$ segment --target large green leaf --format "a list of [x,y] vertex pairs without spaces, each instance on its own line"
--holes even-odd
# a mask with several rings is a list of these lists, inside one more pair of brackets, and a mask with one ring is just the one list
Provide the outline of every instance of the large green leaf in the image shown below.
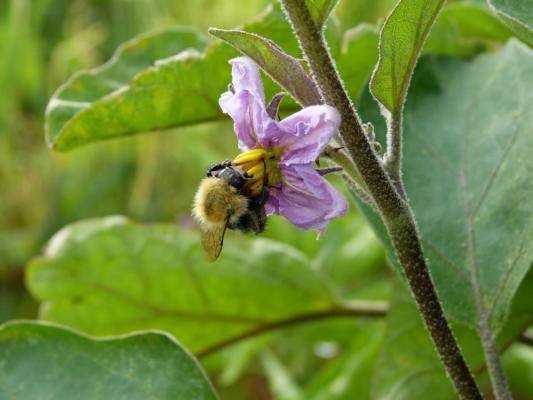
[[[533,52],[518,41],[512,40],[497,53],[480,56],[473,62],[469,63],[451,59],[438,60],[430,59],[421,66],[407,104],[405,119],[405,152],[403,173],[407,192],[415,213],[432,275],[447,314],[454,320],[476,327],[478,319],[471,280],[471,261],[467,248],[467,228],[474,231],[479,288],[489,314],[492,328],[495,334],[503,327],[511,301],[533,258],[533,250],[528,241],[533,234],[533,158],[529,155],[533,144],[530,126],[533,120],[533,83],[528,78],[533,75]],[[379,125],[379,112],[367,96],[361,111],[374,107],[373,117],[367,111],[366,116]],[[381,224],[370,217],[378,233],[387,246],[390,257],[394,257]],[[465,201],[470,205],[473,223],[469,223]]]
[[487,0],[495,14],[505,22],[517,35],[520,38],[533,47],[533,0]]
[[[457,398],[446,376],[441,363],[438,359],[428,333],[424,327],[414,301],[406,289],[396,282],[390,302],[391,306],[387,320],[386,334],[376,362],[373,380],[373,398],[401,400],[424,398],[451,400]],[[530,271],[522,284],[512,305],[512,318],[497,339],[499,351],[505,351],[517,337],[533,320],[533,305],[530,300],[533,281],[533,271]],[[490,385],[486,378],[486,372],[481,344],[472,330],[456,324],[454,330],[471,370],[476,371],[476,377],[483,389],[490,391]],[[513,393],[521,387],[513,382],[512,387]]]
[[400,400],[429,398],[437,400],[450,400],[454,393],[451,383],[446,379],[444,369],[438,358],[428,333],[424,328],[417,309],[408,291],[397,282],[393,291],[390,302],[391,306],[387,320],[387,327],[384,341],[378,355],[372,380],[372,394],[371,398],[379,400],[389,399]]
[[141,333],[115,338],[97,340],[54,325],[31,322],[16,322],[0,326],[0,399],[38,400],[51,399],[57,400],[122,399],[158,399],[162,400],[217,399],[212,387],[197,362],[169,335],[153,332]]
[[[148,68],[151,73],[159,68],[154,66],[158,60],[166,59],[187,50],[180,58],[194,58],[197,53],[205,48],[205,40],[193,31],[181,29],[169,29],[169,30],[141,36],[120,46],[111,60],[97,69],[77,73],[62,86],[57,91],[50,100],[46,114],[46,137],[49,145],[58,150],[65,150],[85,143],[93,137],[102,138],[119,135],[132,130],[138,123],[148,129],[154,129],[146,118],[149,111],[161,115],[170,104],[164,104],[165,89],[161,87],[142,87],[135,83],[141,77],[136,74]],[[130,100],[124,91],[136,93],[136,101]],[[179,114],[179,107],[171,112]],[[156,97],[162,104],[155,104]],[[179,92],[178,87],[172,87],[174,91]]]
[[372,93],[381,104],[392,113],[396,112],[403,106],[413,71],[425,40],[445,0],[400,0],[388,17],[381,31],[380,38],[380,56],[370,84]]
[[180,231],[173,225],[161,225],[146,227],[132,223],[120,217],[110,217],[105,219],[82,222],[66,227],[51,240],[44,257],[36,259],[30,265],[27,276],[27,284],[34,296],[42,302],[40,315],[42,319],[63,323],[94,335],[122,334],[140,329],[160,329],[172,333],[188,348],[197,353],[201,353],[224,341],[274,322],[299,314],[325,311],[337,308],[338,302],[324,275],[315,269],[306,257],[292,247],[268,240],[238,240],[228,232],[223,253],[216,264],[207,263],[196,234]]
[[[205,46],[203,39],[189,31],[170,30],[132,40],[118,50],[116,55],[103,67],[79,73],[58,89],[49,102],[47,113],[46,126],[48,143],[56,150],[65,151],[92,142],[136,133],[216,120],[225,118],[218,106],[218,97],[225,91],[231,79],[228,61],[238,53],[221,43],[210,45],[204,53],[200,53]],[[268,38],[284,49],[287,53],[299,56],[299,48],[279,7],[270,7],[259,21],[247,25],[245,29]],[[266,93],[272,93],[273,84],[268,84]]]

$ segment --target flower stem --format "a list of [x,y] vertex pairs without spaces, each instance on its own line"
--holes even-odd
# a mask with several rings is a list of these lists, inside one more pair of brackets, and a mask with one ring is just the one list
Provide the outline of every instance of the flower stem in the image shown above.
[[349,189],[354,192],[357,196],[376,212],[380,213],[379,212],[378,208],[370,194],[366,191],[347,173],[343,173],[342,176],[346,183]]
[[280,0],[292,26],[325,103],[334,107],[340,112],[342,120],[339,131],[344,145],[355,164],[376,204],[393,243],[399,261],[402,266],[426,326],[429,331],[441,359],[459,395],[464,399],[482,399],[482,396],[470,372],[446,319],[428,270],[412,211],[409,205],[390,178],[363,129],[361,122],[337,72],[321,31],[316,25],[306,5],[304,0]]
[[344,150],[343,148],[334,147],[328,144],[321,155],[325,156],[336,164],[343,168],[344,171],[360,186],[365,190],[366,186],[359,173],[357,170],[357,168],[352,160]]

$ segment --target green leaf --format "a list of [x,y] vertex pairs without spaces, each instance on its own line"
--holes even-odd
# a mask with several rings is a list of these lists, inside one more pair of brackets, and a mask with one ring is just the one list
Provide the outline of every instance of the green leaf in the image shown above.
[[512,31],[490,12],[487,7],[473,3],[453,3],[443,8],[439,15],[423,48],[423,54],[471,56],[489,49],[494,49],[513,35]]
[[313,105],[321,103],[321,98],[316,86],[304,69],[300,61],[288,55],[278,46],[272,41],[255,34],[237,30],[226,30],[211,28],[208,33],[223,40],[244,54],[251,58],[275,81],[300,103],[305,106]]
[[[439,400],[451,400],[457,398],[446,376],[441,363],[438,359],[428,333],[424,327],[415,304],[406,287],[396,281],[390,302],[391,306],[388,316],[386,334],[376,362],[372,385],[373,399],[408,399],[429,398]],[[533,286],[533,271],[530,272],[522,283],[512,306],[512,317],[497,339],[498,347],[504,353],[502,358],[503,362],[508,358],[507,349],[531,322],[533,311],[530,299]],[[475,371],[477,381],[490,390],[490,385],[486,378],[487,373],[481,345],[478,336],[470,329],[455,323],[453,329],[456,337],[472,371]]]
[[436,400],[449,400],[453,398],[454,392],[450,382],[446,379],[444,370],[438,358],[430,338],[422,323],[419,313],[407,289],[397,282],[393,291],[390,302],[391,306],[387,320],[387,326],[384,341],[379,352],[372,380],[372,399],[385,399],[404,400],[430,398]]
[[370,89],[377,100],[392,113],[396,112],[403,106],[413,71],[425,40],[445,0],[400,0],[387,19],[381,31],[380,38],[380,56],[370,83]]
[[[488,49],[496,48],[512,36],[512,32],[483,6],[471,3],[460,3],[447,5],[439,15],[423,48],[423,53],[437,55],[472,56]],[[379,38],[375,25],[363,23],[345,32],[341,52],[336,59],[336,63],[352,99],[357,100],[365,86],[378,59]]]
[[[49,102],[46,113],[46,137],[49,145],[58,150],[65,150],[80,145],[96,138],[115,136],[129,132],[137,125],[145,126],[145,129],[155,129],[150,124],[149,119],[144,118],[149,111],[158,114],[164,113],[163,108],[171,104],[153,104],[157,92],[159,101],[165,101],[165,90],[161,87],[144,87],[137,85],[141,78],[138,74],[148,68],[144,75],[152,73],[160,67],[154,66],[158,60],[167,59],[181,53],[181,59],[190,59],[205,48],[205,40],[193,31],[181,29],[168,30],[140,36],[120,46],[110,61],[102,66],[93,70],[79,72],[58,89]],[[131,100],[125,93],[133,91],[137,95],[135,100]],[[174,109],[175,115],[180,113]],[[179,88],[173,88],[177,93]]]
[[299,314],[330,310],[339,304],[325,276],[313,268],[308,259],[294,248],[268,240],[239,240],[228,231],[223,252],[216,264],[208,263],[199,243],[199,236],[190,232],[181,232],[173,225],[140,226],[119,217],[111,217],[99,220],[91,220],[68,226],[54,236],[47,248],[45,256],[32,261],[27,274],[27,285],[34,296],[41,302],[40,318],[62,323],[95,335],[121,334],[141,329],[161,329],[174,335],[187,347],[199,355],[225,341],[280,320]]
[[[219,42],[209,46],[204,53],[199,53],[206,47],[203,39],[189,31],[170,30],[132,40],[118,50],[116,55],[103,67],[79,73],[59,88],[49,102],[46,120],[47,141],[56,151],[66,151],[91,142],[143,132],[225,119],[218,105],[219,96],[227,90],[227,85],[232,81],[228,61],[238,53]],[[299,55],[298,46],[279,7],[270,7],[259,21],[247,25],[245,29],[272,40],[291,54]],[[273,84],[266,83],[266,93],[273,93]]]
[[[504,325],[512,298],[533,261],[533,248],[527,242],[533,234],[533,159],[530,154],[533,143],[530,127],[533,120],[533,83],[529,78],[533,73],[533,52],[518,41],[512,40],[497,53],[484,55],[469,63],[451,59],[430,59],[420,65],[407,105],[405,116],[405,152],[403,172],[407,192],[416,216],[431,273],[446,312],[451,319],[476,327],[478,319],[471,281],[471,263],[467,248],[467,228],[472,228],[475,235],[475,257],[478,267],[479,287],[488,312],[493,333],[497,334]],[[378,234],[385,243],[391,259],[395,259],[382,225],[374,218],[370,217]],[[473,217],[473,224],[468,223],[465,199],[469,202]],[[361,109],[363,116],[371,103],[369,99]],[[373,115],[379,117],[379,112],[375,106]],[[373,122],[378,120],[366,113]]]
[[187,351],[168,335],[154,332],[138,333],[116,338],[97,340],[54,325],[32,322],[16,322],[0,326],[0,398],[27,399],[35,400],[54,399],[142,399],[217,399],[213,389],[200,367]]
[[531,46],[533,46],[533,0],[487,0],[489,5],[494,13],[506,24],[513,30],[518,37]]
[[319,27],[323,27],[325,24],[328,18],[337,4],[339,0],[306,0],[306,3],[311,14],[316,23]]

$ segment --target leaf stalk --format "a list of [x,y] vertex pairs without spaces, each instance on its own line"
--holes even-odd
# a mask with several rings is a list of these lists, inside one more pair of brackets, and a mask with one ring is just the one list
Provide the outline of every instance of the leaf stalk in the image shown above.
[[401,173],[402,169],[403,137],[403,106],[391,114],[390,121],[387,121],[387,149],[384,158],[385,167],[391,179],[399,193],[404,197],[405,197]]
[[353,318],[357,317],[374,318],[382,318],[386,316],[388,312],[388,304],[378,301],[353,301],[343,306],[323,311],[314,312],[292,316],[282,320],[261,324],[236,336],[227,339],[210,347],[203,349],[195,355],[200,358],[206,357],[227,347],[246,339],[280,329],[315,321],[332,318]]

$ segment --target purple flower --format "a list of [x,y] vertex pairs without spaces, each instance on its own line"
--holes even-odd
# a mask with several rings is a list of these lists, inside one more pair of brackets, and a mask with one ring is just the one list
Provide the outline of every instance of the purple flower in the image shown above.
[[240,166],[256,179],[251,192],[261,189],[265,165],[268,176],[269,194],[266,206],[267,215],[281,214],[297,227],[318,230],[320,238],[330,219],[342,216],[346,213],[347,203],[343,195],[329,184],[311,165],[318,158],[336,131],[340,123],[340,116],[336,109],[326,105],[320,105],[307,107],[280,121],[273,119],[266,110],[264,91],[258,68],[252,60],[246,57],[231,59],[232,71],[232,89],[221,95],[219,103],[223,111],[232,117],[239,148],[244,152],[235,158],[233,163]]

